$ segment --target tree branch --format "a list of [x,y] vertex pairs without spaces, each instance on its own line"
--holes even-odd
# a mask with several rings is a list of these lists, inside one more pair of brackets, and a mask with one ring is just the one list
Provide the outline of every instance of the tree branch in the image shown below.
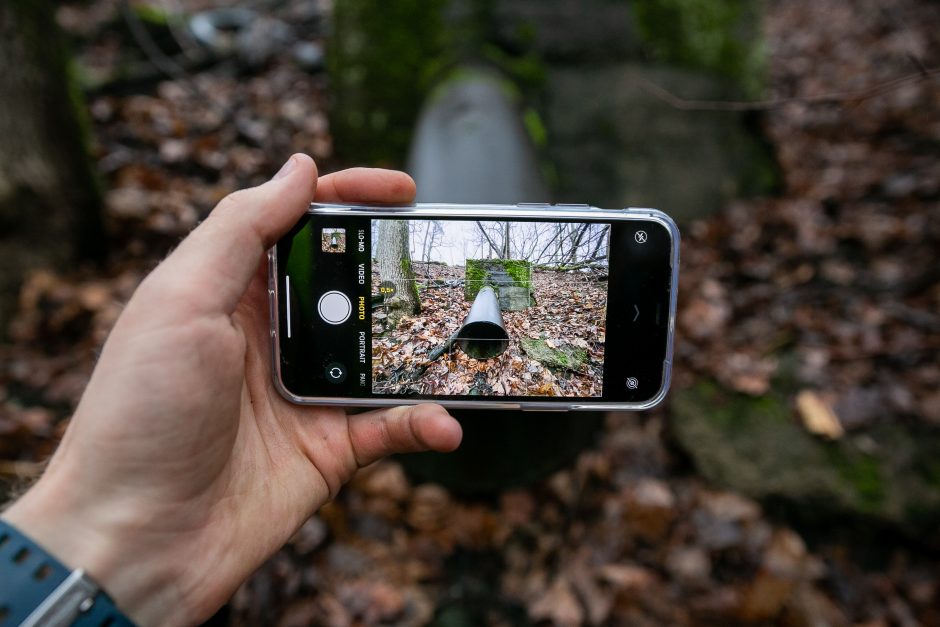
[[922,67],[919,72],[902,76],[858,91],[836,92],[811,96],[802,96],[750,101],[730,101],[685,99],[674,94],[665,88],[642,77],[637,78],[643,88],[676,109],[695,111],[757,111],[774,109],[790,103],[821,104],[834,104],[857,103],[895,90],[908,83],[917,83],[935,78],[940,75],[940,68],[930,68]]
[[476,224],[486,240],[490,248],[495,255],[500,259],[500,251],[490,237],[479,221],[477,221]]

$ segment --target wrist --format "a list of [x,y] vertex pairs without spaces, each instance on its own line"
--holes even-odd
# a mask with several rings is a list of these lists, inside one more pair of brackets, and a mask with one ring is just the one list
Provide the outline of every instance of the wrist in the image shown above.
[[83,499],[73,486],[59,485],[55,479],[47,475],[3,513],[3,518],[26,534],[70,570],[81,568],[111,597],[118,608],[141,627],[166,623],[182,624],[178,579],[165,554],[154,550],[141,530],[142,526],[134,513],[122,505],[107,502],[103,499]]

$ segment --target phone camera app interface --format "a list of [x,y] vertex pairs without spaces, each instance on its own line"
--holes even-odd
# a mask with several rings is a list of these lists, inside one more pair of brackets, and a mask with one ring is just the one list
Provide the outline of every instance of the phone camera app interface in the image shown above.
[[386,219],[372,221],[371,320],[372,393],[377,395],[557,397],[599,397],[603,388],[608,269],[609,224]]
[[578,398],[617,402],[638,402],[654,398],[664,380],[671,301],[672,246],[669,231],[651,221],[608,222],[422,218],[310,215],[277,245],[279,375],[288,391],[304,397],[410,398],[473,400],[488,398],[566,402]]

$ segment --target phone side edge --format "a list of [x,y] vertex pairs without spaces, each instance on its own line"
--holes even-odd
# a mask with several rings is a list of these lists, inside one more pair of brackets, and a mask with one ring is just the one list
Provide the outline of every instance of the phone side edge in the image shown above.
[[671,385],[675,337],[675,326],[677,310],[681,240],[681,234],[677,224],[670,216],[661,210],[650,208],[631,208],[624,209],[629,212],[639,212],[648,216],[663,225],[669,233],[671,242],[670,261],[671,265],[670,280],[670,299],[667,333],[667,343],[663,366],[663,380],[659,391],[648,401],[633,409],[637,411],[651,409],[661,404],[667,395]]
[[268,250],[268,272],[269,280],[268,284],[269,314],[270,319],[269,330],[271,349],[271,368],[272,384],[281,396],[291,402],[298,404],[308,404],[303,397],[296,395],[288,390],[283,381],[281,373],[280,346],[280,331],[279,284],[277,274],[277,243]]

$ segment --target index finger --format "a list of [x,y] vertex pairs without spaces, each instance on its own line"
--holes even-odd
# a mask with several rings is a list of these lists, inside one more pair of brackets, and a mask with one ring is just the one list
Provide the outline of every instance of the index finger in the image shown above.
[[404,172],[386,169],[357,167],[343,170],[320,177],[318,183],[314,201],[331,202],[392,205],[413,203],[417,189],[412,178]]

